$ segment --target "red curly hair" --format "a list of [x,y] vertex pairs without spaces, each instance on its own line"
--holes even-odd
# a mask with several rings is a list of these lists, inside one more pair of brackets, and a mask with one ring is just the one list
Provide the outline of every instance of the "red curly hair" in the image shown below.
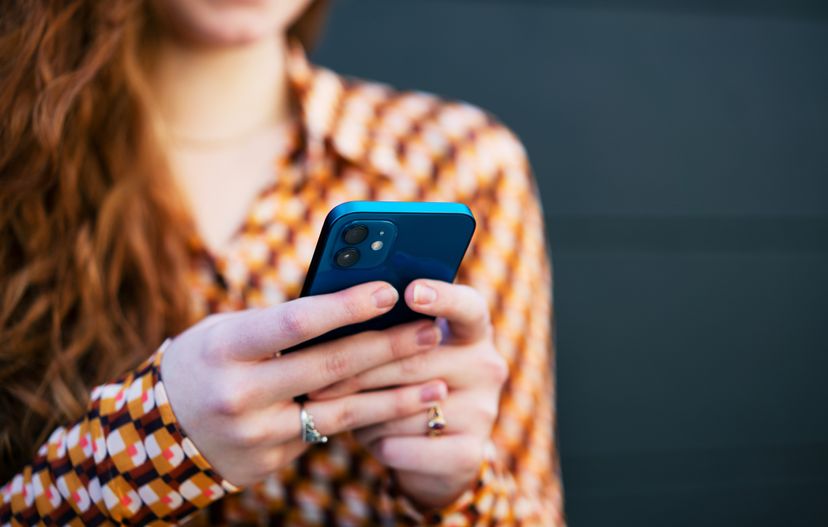
[[[0,3],[0,418],[0,484],[19,471],[54,427],[82,416],[91,387],[116,377],[145,358],[166,336],[176,334],[192,323],[184,274],[189,260],[186,243],[193,232],[191,217],[174,190],[159,143],[153,138],[141,46],[153,34],[153,17],[146,0],[6,0]],[[318,31],[325,2],[315,1],[289,32],[308,45]]]

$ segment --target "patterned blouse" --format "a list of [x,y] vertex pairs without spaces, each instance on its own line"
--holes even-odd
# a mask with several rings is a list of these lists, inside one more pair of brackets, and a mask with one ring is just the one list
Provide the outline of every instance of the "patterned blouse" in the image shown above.
[[288,75],[301,117],[287,153],[276,161],[274,181],[253,201],[246,219],[222,254],[212,254],[195,241],[190,275],[192,296],[198,315],[278,304],[298,296],[325,215],[334,205],[351,200],[459,201],[470,205],[479,225],[457,279],[481,291],[491,306],[496,346],[511,366],[488,453],[475,485],[450,506],[438,512],[420,513],[394,487],[388,471],[348,435],[335,436],[328,444],[311,447],[301,458],[258,485],[239,490],[217,474],[180,427],[166,397],[159,367],[163,348],[118,380],[93,388],[87,413],[78,421],[56,429],[28,466],[0,488],[0,525],[202,524],[213,525],[563,525],[562,496],[554,437],[554,402],[551,337],[551,281],[540,206],[523,147],[510,131],[481,110],[464,103],[443,101],[429,94],[395,91],[384,85],[346,78],[308,63],[301,49],[293,48],[288,61]]

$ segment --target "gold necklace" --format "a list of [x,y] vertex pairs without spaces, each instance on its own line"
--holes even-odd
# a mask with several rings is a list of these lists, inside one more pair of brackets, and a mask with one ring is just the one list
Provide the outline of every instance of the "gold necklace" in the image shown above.
[[177,130],[175,128],[167,127],[167,137],[174,145],[189,148],[207,149],[226,148],[234,146],[244,143],[270,129],[277,134],[281,134],[292,125],[293,120],[291,119],[286,122],[281,122],[274,125],[271,121],[262,121],[254,126],[233,134],[210,136],[199,136]]

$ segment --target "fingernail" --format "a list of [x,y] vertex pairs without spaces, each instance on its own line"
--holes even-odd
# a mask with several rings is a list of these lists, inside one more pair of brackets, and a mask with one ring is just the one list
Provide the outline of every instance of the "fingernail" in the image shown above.
[[381,309],[393,306],[398,300],[399,296],[397,291],[393,287],[383,286],[383,287],[374,292],[372,296],[375,306]]
[[447,387],[442,381],[437,383],[431,383],[424,386],[421,390],[421,401],[425,403],[443,400],[447,395]]
[[439,328],[434,325],[429,325],[418,330],[416,334],[416,341],[419,346],[434,346],[439,342],[440,332]]
[[419,283],[417,283],[414,288],[413,293],[413,299],[415,304],[426,305],[435,301],[437,297],[437,293],[435,289],[426,285]]

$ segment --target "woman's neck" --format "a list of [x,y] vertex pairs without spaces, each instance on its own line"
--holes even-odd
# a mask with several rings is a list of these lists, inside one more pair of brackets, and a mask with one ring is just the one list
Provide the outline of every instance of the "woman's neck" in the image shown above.
[[210,143],[230,141],[285,122],[290,118],[290,105],[285,67],[286,43],[282,34],[273,37],[240,46],[216,48],[190,46],[171,39],[161,40],[154,54],[149,78],[164,130],[169,139]]

